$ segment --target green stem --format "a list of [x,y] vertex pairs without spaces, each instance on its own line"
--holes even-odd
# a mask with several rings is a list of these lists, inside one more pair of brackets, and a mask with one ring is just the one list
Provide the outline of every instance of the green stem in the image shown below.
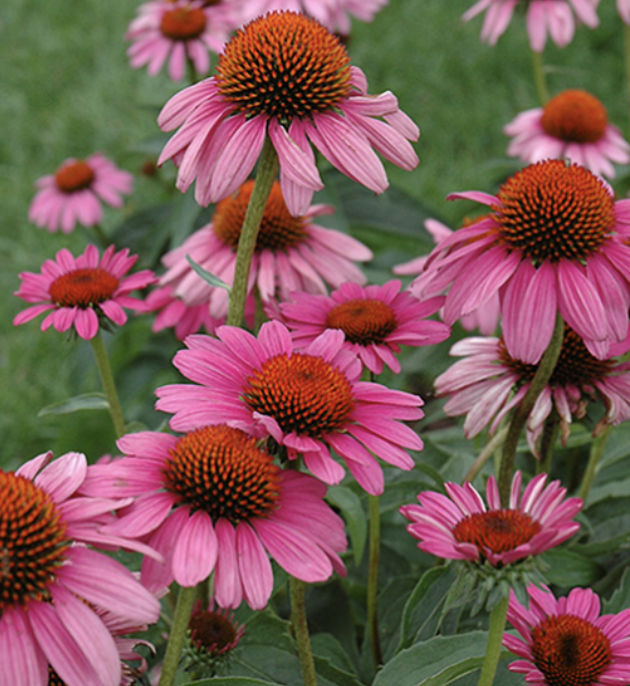
[[194,85],[199,79],[199,74],[198,74],[194,63],[192,59],[187,56],[186,59],[186,64],[188,79],[191,85]]
[[473,482],[476,477],[495,452],[503,443],[508,432],[508,427],[504,427],[495,434],[475,460],[475,461],[463,479],[464,482]]
[[504,446],[499,473],[498,486],[503,507],[508,507],[513,468],[519,439],[523,429],[538,397],[551,378],[561,351],[564,335],[564,322],[561,316],[557,314],[555,327],[549,345],[542,358],[528,390],[523,399],[516,409],[508,430]]
[[255,299],[256,305],[254,321],[254,328],[253,333],[257,336],[260,329],[263,323],[267,322],[267,317],[264,310],[264,304],[258,288],[256,286],[255,291]]
[[117,439],[125,434],[125,423],[122,409],[116,389],[113,375],[109,359],[100,329],[95,337],[91,339],[91,343],[95,356],[102,385],[108,401],[110,414],[112,419]]
[[624,23],[624,57],[626,77],[626,89],[627,87],[626,100],[630,117],[630,26]]
[[489,632],[487,649],[478,684],[478,686],[492,686],[500,658],[502,643],[506,620],[508,605],[508,597],[503,597],[492,611],[490,618]]
[[537,474],[542,473],[550,474],[554,448],[556,443],[559,430],[559,417],[556,411],[553,410],[545,422],[541,439],[540,454],[540,458],[538,461],[536,470]]
[[367,598],[367,609],[369,636],[374,660],[377,668],[383,664],[383,660],[380,640],[378,618],[377,612],[378,608],[378,587],[380,552],[380,517],[379,496],[368,495],[369,509],[369,556]]
[[103,248],[107,248],[112,242],[103,230],[99,223],[90,227],[96,238]]
[[193,605],[197,595],[197,590],[195,586],[189,587],[180,587],[177,603],[162,668],[158,686],[170,686],[174,683],[183,647],[187,632]]
[[305,599],[306,586],[304,582],[295,578],[290,576],[289,581],[291,604],[291,622],[297,645],[304,681],[304,686],[317,686],[317,679],[311,646],[306,616]]
[[544,67],[541,52],[532,51],[532,61],[535,85],[540,103],[543,107],[548,102],[549,98]]
[[587,465],[580,487],[578,495],[584,502],[586,502],[599,465],[600,460],[610,433],[610,426],[608,426],[593,440]]
[[241,326],[243,319],[250,268],[260,225],[273,184],[276,178],[279,167],[279,161],[272,143],[267,136],[259,161],[256,179],[243,224],[239,241],[233,284],[229,299],[229,309],[226,324],[233,326]]

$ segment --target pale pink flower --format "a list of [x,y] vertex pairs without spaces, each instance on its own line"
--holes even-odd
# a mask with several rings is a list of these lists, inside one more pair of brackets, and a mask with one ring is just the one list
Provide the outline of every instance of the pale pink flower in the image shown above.
[[503,334],[509,355],[526,363],[537,363],[550,343],[558,311],[564,320],[584,341],[590,352],[600,358],[608,357],[610,344],[626,339],[630,301],[630,200],[616,201],[608,185],[583,167],[558,160],[546,160],[529,166],[508,179],[495,196],[480,192],[453,193],[448,199],[469,199],[488,205],[492,211],[485,219],[457,231],[439,244],[431,254],[423,272],[411,285],[412,293],[422,298],[440,294],[451,284],[444,307],[444,321],[451,326],[460,317],[475,311],[498,292],[501,299]]
[[589,169],[595,174],[612,178],[616,175],[612,163],[623,164],[630,162],[630,146],[623,137],[619,129],[608,122],[606,109],[598,99],[583,90],[566,90],[550,100],[543,108],[536,108],[522,112],[514,120],[504,127],[504,132],[513,138],[508,148],[508,155],[519,158],[526,163],[533,163],[549,158],[561,159],[566,158]]
[[267,552],[290,574],[307,582],[325,581],[335,571],[346,573],[338,554],[347,548],[343,522],[323,500],[327,488],[311,476],[278,467],[268,453],[259,447],[256,439],[235,428],[218,424],[195,429],[179,437],[159,432],[143,432],[125,435],[118,443],[119,449],[128,456],[109,465],[94,465],[89,481],[84,484],[83,492],[107,494],[111,497],[135,497],[136,501],[117,522],[104,529],[111,534],[143,538],[164,557],[164,563],[146,556],[142,566],[142,581],[150,590],[168,586],[174,578],[181,586],[192,587],[205,580],[214,571],[214,596],[221,607],[237,607],[243,598],[254,609],[262,609],[266,604],[273,588],[273,573]]
[[[527,421],[526,432],[528,443],[533,453],[538,456],[537,444],[547,419],[554,409],[558,415],[564,444],[569,435],[572,418],[581,419],[585,414],[589,401],[601,399],[606,410],[604,417],[596,425],[594,433],[598,435],[607,425],[616,425],[630,418],[630,363],[617,361],[614,357],[623,355],[630,347],[630,338],[622,343],[611,346],[611,358],[600,360],[590,354],[579,337],[567,327],[559,360],[549,381],[538,397]],[[529,388],[538,366],[510,357],[501,338],[469,338],[455,343],[450,354],[464,357],[436,379],[435,384],[437,395],[450,397],[443,410],[449,416],[466,415],[464,430],[467,437],[472,438],[489,425],[492,433],[505,416],[522,401]]]
[[617,0],[617,8],[620,15],[624,23],[630,24],[630,0]]
[[45,312],[49,313],[40,325],[43,332],[52,326],[61,333],[73,327],[81,338],[88,340],[96,336],[101,320],[106,323],[110,321],[120,326],[128,320],[123,307],[135,310],[142,309],[142,302],[128,295],[133,291],[144,288],[156,281],[152,271],[144,270],[125,277],[136,261],[138,256],[129,256],[128,248],[116,253],[114,244],[107,248],[101,258],[95,246],[89,245],[83,254],[75,259],[67,249],[59,250],[55,260],[45,260],[40,274],[27,272],[19,274],[22,282],[15,295],[34,305],[18,314],[12,323],[17,326],[29,321]]
[[[335,287],[346,281],[365,283],[365,277],[354,261],[369,261],[373,257],[370,250],[360,242],[346,234],[314,224],[315,218],[335,211],[329,205],[312,205],[300,218],[289,214],[278,182],[273,186],[260,227],[250,270],[248,290],[251,294],[256,287],[264,304],[277,296],[286,300],[294,289],[318,293],[327,293],[326,284]],[[164,256],[162,261],[167,270],[160,280],[160,285],[173,287],[173,295],[184,301],[189,308],[205,304],[213,318],[222,319],[227,315],[228,295],[226,289],[211,286],[195,273],[186,258],[188,256],[207,271],[231,286],[233,282],[236,253],[243,223],[254,183],[250,180],[217,205],[212,222],[189,236],[184,243]]]
[[422,450],[422,442],[417,434],[399,420],[416,420],[422,417],[422,400],[417,396],[360,380],[362,365],[359,359],[344,347],[344,334],[338,330],[327,330],[303,350],[297,352],[289,331],[275,320],[262,325],[258,338],[240,328],[224,326],[217,330],[218,340],[205,336],[191,336],[185,341],[188,349],[177,353],[173,362],[184,376],[201,385],[179,384],[158,388],[157,408],[175,415],[170,422],[172,429],[186,432],[202,425],[225,422],[251,432],[258,438],[272,437],[279,445],[284,445],[291,460],[302,454],[307,468],[326,483],[338,483],[346,472],[330,455],[331,448],[341,457],[362,488],[375,495],[383,491],[383,475],[375,456],[399,468],[411,469],[415,463],[405,449]]
[[582,500],[578,498],[565,499],[566,491],[557,480],[545,486],[547,475],[541,474],[532,479],[521,495],[522,477],[518,470],[513,479],[508,507],[502,507],[495,476],[489,478],[486,491],[487,506],[475,488],[468,481],[461,486],[455,483],[445,483],[446,495],[431,491],[422,492],[418,496],[419,505],[404,505],[399,511],[412,523],[407,525],[408,532],[420,541],[417,546],[425,552],[447,559],[487,562],[496,568],[533,556],[537,556],[563,542],[575,534],[581,526],[572,520],[582,507]]
[[102,533],[102,528],[115,519],[111,512],[131,503],[129,499],[108,499],[99,494],[86,498],[78,493],[90,470],[84,454],[68,453],[52,462],[52,453],[47,453],[30,460],[15,472],[0,472],[0,546],[3,562],[3,573],[0,577],[0,661],[2,665],[2,683],[13,686],[47,686],[49,682],[49,667],[69,686],[120,686],[122,675],[120,654],[107,626],[94,608],[110,612],[131,623],[141,624],[157,622],[160,606],[155,597],[144,588],[124,566],[110,557],[90,549],[88,545],[112,549],[122,547],[138,549],[137,545],[122,536]]
[[543,52],[548,34],[558,46],[564,47],[570,43],[574,35],[576,22],[574,16],[590,28],[596,28],[600,22],[595,11],[600,0],[480,0],[461,17],[467,21],[487,10],[480,39],[490,45],[495,45],[498,39],[505,31],[518,5],[527,9],[527,28],[531,49],[537,52]]
[[374,374],[380,374],[385,364],[396,373],[400,372],[401,367],[397,357],[401,345],[416,346],[434,345],[448,339],[451,329],[441,322],[425,320],[440,308],[443,298],[434,298],[421,302],[406,292],[400,292],[401,282],[394,280],[382,285],[371,285],[364,287],[354,283],[344,283],[329,296],[292,292],[290,302],[280,304],[281,320],[291,330],[293,339],[298,347],[303,347],[310,344],[327,329],[340,329],[345,335],[344,347],[359,356],[363,364]]
[[627,646],[630,640],[630,610],[626,609],[618,614],[600,615],[600,598],[590,589],[573,588],[567,597],[556,599],[546,586],[539,588],[532,584],[527,589],[529,597],[529,609],[524,608],[511,590],[507,618],[521,636],[504,633],[503,646],[522,659],[511,663],[508,668],[513,672],[523,674],[526,683],[536,686],[555,686],[559,684],[571,684],[589,686],[605,686],[630,683],[630,657]]
[[128,172],[119,169],[109,160],[98,152],[83,160],[71,158],[63,163],[54,174],[43,177],[36,182],[36,186],[39,190],[30,205],[28,219],[40,228],[45,227],[48,231],[68,233],[73,231],[77,223],[89,227],[100,224],[103,216],[102,203],[118,208],[123,204],[122,195],[132,193],[133,176]]
[[377,193],[383,192],[388,186],[385,170],[375,151],[402,168],[410,170],[417,166],[418,159],[409,141],[418,139],[418,127],[399,109],[397,99],[389,92],[374,96],[367,95],[367,79],[360,69],[350,66],[350,58],[340,41],[314,19],[292,12],[274,12],[254,20],[242,29],[228,42],[219,58],[216,75],[178,93],[165,106],[158,118],[159,125],[166,131],[181,127],[166,145],[158,161],[159,165],[171,157],[179,168],[177,186],[184,193],[196,178],[195,198],[202,207],[227,197],[247,179],[258,159],[268,135],[279,158],[282,190],[289,211],[295,216],[305,214],[315,191],[323,188],[311,143],[342,173]]

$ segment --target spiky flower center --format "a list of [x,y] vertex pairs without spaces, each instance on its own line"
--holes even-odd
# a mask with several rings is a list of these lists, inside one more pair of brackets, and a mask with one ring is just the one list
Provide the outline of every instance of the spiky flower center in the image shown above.
[[236,627],[224,611],[200,610],[193,611],[189,622],[190,638],[197,650],[205,650],[211,655],[220,655],[234,648],[238,642],[238,635]]
[[56,278],[49,286],[49,294],[52,301],[62,307],[79,307],[84,309],[92,305],[97,305],[107,300],[111,299],[119,285],[119,280],[106,270],[99,268],[79,268],[71,271]]
[[26,478],[13,473],[0,471],[0,565],[0,618],[5,608],[17,606],[26,607],[30,601],[40,601],[49,599],[49,586],[54,581],[57,569],[64,563],[70,542],[66,535],[66,526],[50,495]]
[[541,124],[545,132],[554,137],[567,142],[586,143],[593,143],[598,141],[604,136],[608,122],[606,109],[596,97],[582,90],[576,89],[574,90],[566,90],[550,100],[544,108],[541,120]]
[[584,619],[573,615],[550,615],[531,631],[532,653],[535,665],[545,677],[545,683],[551,686],[591,686],[596,683],[611,661],[612,654],[609,639],[600,629]]
[[236,111],[245,113],[249,117],[263,114],[269,117],[276,117],[286,126],[294,117],[305,118],[315,113],[333,110],[349,95],[351,86],[350,58],[338,38],[317,22],[305,15],[293,12],[273,12],[254,20],[238,31],[228,43],[219,58],[216,80],[220,93],[234,105]]
[[471,543],[476,546],[481,554],[487,549],[496,554],[508,552],[530,541],[541,529],[540,524],[529,515],[519,510],[507,509],[501,509],[472,514],[459,521],[453,530],[453,535],[458,542],[464,543]]
[[48,679],[47,686],[66,686],[66,684],[49,664],[48,669]]
[[90,187],[95,177],[94,172],[90,166],[85,161],[77,160],[78,161],[67,163],[59,168],[55,174],[55,181],[58,189],[63,192],[70,194]]
[[[304,218],[291,216],[287,208],[278,182],[274,182],[265,210],[257,238],[255,251],[259,253],[266,249],[276,252],[285,251],[305,241],[308,237]],[[221,241],[236,251],[237,249],[245,216],[254,185],[254,181],[248,181],[237,191],[231,196],[218,203],[213,219],[213,225],[214,231]]]
[[233,523],[267,516],[276,508],[280,493],[280,470],[273,462],[273,458],[258,447],[255,439],[241,431],[224,425],[217,425],[200,428],[181,437],[170,453],[165,468],[167,488],[181,497],[181,503],[189,505],[192,512],[203,510],[215,521],[220,518],[226,518]]
[[383,343],[387,336],[395,330],[397,324],[395,315],[389,305],[379,300],[361,299],[354,299],[335,306],[327,313],[326,322],[326,328],[342,329],[347,340],[353,343],[365,346]]
[[520,251],[537,265],[546,259],[554,262],[564,259],[581,262],[596,252],[611,233],[615,222],[613,197],[599,178],[579,165],[567,166],[562,160],[546,160],[529,166],[509,178],[497,194],[498,204],[492,206],[494,217],[499,225],[499,234],[508,249]]
[[243,395],[246,403],[253,411],[274,418],[284,433],[294,433],[309,437],[319,438],[326,434],[342,430],[347,424],[354,407],[354,398],[351,384],[340,370],[322,358],[300,353],[295,353],[289,357],[284,353],[268,359],[248,379]]
[[207,21],[206,15],[201,8],[189,7],[181,7],[166,11],[162,17],[160,24],[160,31],[166,37],[176,41],[184,41],[196,38],[202,35],[205,30]]

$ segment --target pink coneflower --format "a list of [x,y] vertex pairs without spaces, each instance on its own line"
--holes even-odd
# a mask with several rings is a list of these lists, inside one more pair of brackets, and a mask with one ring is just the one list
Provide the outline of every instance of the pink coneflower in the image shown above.
[[630,680],[630,659],[627,648],[630,635],[630,610],[625,610],[616,615],[600,615],[600,599],[591,589],[574,588],[567,597],[556,599],[547,587],[539,588],[532,584],[527,589],[530,598],[529,609],[520,604],[511,590],[507,618],[522,638],[505,633],[502,645],[522,659],[509,664],[510,671],[525,675],[525,681],[536,686],[557,686],[567,684],[578,686],[608,686],[612,684],[627,684]]
[[424,319],[436,312],[444,301],[440,297],[421,302],[406,292],[400,292],[401,282],[393,280],[382,286],[372,285],[365,287],[352,283],[345,283],[329,297],[298,292],[291,294],[291,302],[280,304],[282,320],[292,332],[295,343],[300,347],[310,344],[327,329],[338,329],[344,332],[345,340],[344,347],[359,356],[365,367],[375,374],[381,374],[384,363],[397,374],[402,368],[396,356],[401,350],[400,345],[419,346],[433,345],[448,339],[451,330],[443,323]]
[[138,15],[131,23],[125,37],[133,42],[127,52],[133,68],[139,68],[148,65],[148,74],[155,77],[167,60],[169,77],[176,81],[183,80],[188,62],[192,63],[198,75],[206,75],[210,68],[209,51],[219,54],[228,39],[230,32],[241,24],[237,6],[230,2],[214,2],[208,5],[200,0],[153,0],[138,7]]
[[630,0],[617,0],[617,8],[620,15],[624,23],[630,24]]
[[[472,313],[462,316],[460,320],[462,327],[468,331],[478,330],[484,335],[491,335],[496,330],[500,315],[500,303],[498,293],[494,293],[487,301]],[[396,265],[391,269],[395,275],[418,275],[423,271],[429,256],[424,255],[402,264]],[[443,240],[451,236],[453,232],[449,227],[434,219],[430,218],[424,221],[425,228],[438,245]],[[465,220],[462,227],[470,226],[488,215],[471,220]]]
[[442,558],[480,562],[487,561],[496,568],[533,556],[537,556],[568,539],[579,530],[579,524],[572,519],[581,509],[583,501],[575,497],[563,501],[567,490],[561,487],[559,481],[550,482],[545,488],[547,474],[540,474],[528,484],[521,496],[521,472],[516,472],[512,484],[509,506],[502,509],[497,485],[493,476],[488,480],[486,494],[488,508],[474,487],[469,482],[461,486],[455,483],[445,483],[448,496],[430,491],[419,493],[418,498],[420,505],[404,505],[400,511],[411,523],[406,526],[409,533],[420,540],[418,547],[424,551]]
[[599,358],[606,358],[611,342],[624,340],[627,334],[630,299],[630,248],[627,243],[630,232],[630,200],[615,201],[608,185],[583,167],[558,160],[547,160],[527,167],[508,179],[495,196],[479,192],[452,193],[448,199],[469,199],[488,205],[492,211],[485,219],[458,231],[438,245],[431,255],[423,272],[410,287],[417,297],[428,297],[441,293],[452,283],[444,308],[444,319],[449,326],[460,317],[476,310],[498,292],[501,298],[503,331],[506,347],[512,357],[527,363],[537,363],[550,342],[558,312],[573,330],[583,338],[588,349]]
[[[277,296],[285,300],[293,290],[321,293],[327,293],[326,284],[336,287],[346,281],[365,283],[365,276],[353,262],[371,260],[372,252],[357,240],[341,232],[324,228],[313,223],[314,218],[334,211],[332,207],[324,205],[312,205],[301,218],[289,215],[279,184],[274,182],[261,224],[250,271],[249,292],[256,286],[263,302],[267,302]],[[227,315],[228,298],[226,289],[210,286],[197,275],[186,260],[187,255],[199,265],[228,284],[232,285],[238,245],[246,211],[253,188],[253,181],[248,181],[231,195],[218,204],[211,223],[191,235],[182,246],[165,255],[162,261],[167,268],[159,284],[172,286],[174,296],[181,298],[189,307],[205,304],[214,318],[223,318]]]
[[323,188],[311,143],[341,172],[379,194],[389,186],[385,171],[374,150],[398,166],[411,171],[419,162],[409,140],[416,140],[419,134],[416,126],[398,107],[397,99],[389,92],[376,96],[368,96],[366,78],[361,70],[351,66],[346,50],[336,37],[316,21],[304,15],[291,12],[273,12],[250,22],[231,39],[220,56],[216,75],[178,93],[166,104],[157,121],[166,132],[181,127],[164,148],[158,162],[173,158],[179,168],[177,187],[184,193],[196,177],[195,199],[204,206],[227,197],[247,179],[259,157],[268,134],[279,158],[282,191],[290,213],[296,216],[306,213],[314,191]]
[[107,627],[93,607],[98,607],[137,624],[156,622],[159,615],[159,603],[123,565],[111,558],[88,548],[86,544],[102,545],[107,548],[127,546],[128,540],[119,536],[99,534],[104,516],[113,520],[110,512],[128,504],[130,500],[112,500],[101,497],[82,497],[77,494],[89,470],[85,456],[77,453],[68,453],[52,462],[52,454],[48,453],[30,460],[15,472],[0,472],[0,546],[3,572],[0,576],[0,660],[3,672],[3,682],[12,686],[47,686],[49,682],[49,667],[69,686],[119,686],[122,677],[119,651]]
[[128,294],[133,291],[144,288],[157,280],[149,269],[123,278],[137,260],[137,256],[129,256],[128,248],[116,253],[113,245],[108,247],[100,259],[97,247],[89,245],[83,254],[75,259],[67,249],[59,250],[55,260],[46,260],[39,274],[28,272],[21,273],[22,284],[15,295],[34,305],[18,314],[12,323],[17,326],[29,321],[45,312],[49,312],[41,324],[42,332],[53,326],[58,332],[64,332],[73,326],[80,337],[86,340],[93,338],[98,333],[100,321],[123,325],[128,319],[123,307],[135,310],[143,308],[141,302]]
[[200,599],[193,608],[189,622],[190,642],[198,653],[205,654],[212,659],[230,652],[236,648],[245,632],[244,626],[240,625],[235,621],[233,612],[222,608],[216,607],[213,599],[204,610]]
[[623,164],[630,162],[630,145],[626,142],[618,128],[608,122],[606,110],[599,100],[583,90],[567,90],[554,97],[542,108],[531,109],[521,113],[514,120],[504,127],[504,132],[513,138],[508,148],[508,155],[520,158],[523,162],[532,163],[549,158],[566,158],[589,169],[595,174],[612,178],[616,175],[612,163]]
[[290,574],[307,582],[325,581],[335,571],[346,573],[338,554],[347,548],[343,523],[324,501],[325,486],[310,476],[277,467],[268,453],[259,447],[256,439],[235,428],[218,424],[195,429],[179,437],[158,432],[143,432],[124,436],[118,443],[119,449],[129,456],[110,465],[94,465],[91,480],[83,486],[86,493],[105,493],[113,497],[137,497],[136,502],[120,520],[105,530],[114,534],[145,538],[150,546],[163,555],[164,564],[145,556],[142,568],[142,582],[151,589],[167,586],[175,579],[182,586],[191,587],[205,580],[214,570],[214,589],[217,602],[221,607],[238,607],[243,597],[254,610],[265,607],[272,590],[273,576],[267,552]]
[[209,423],[226,422],[252,432],[259,438],[271,436],[277,443],[286,447],[290,459],[302,454],[308,469],[327,483],[338,483],[344,475],[344,469],[330,456],[331,447],[342,458],[361,486],[370,493],[379,494],[383,489],[383,475],[374,455],[402,469],[411,469],[415,463],[404,448],[421,450],[422,442],[417,434],[398,420],[417,420],[423,416],[420,397],[375,384],[359,381],[362,369],[361,361],[344,347],[344,334],[338,330],[328,330],[298,353],[287,328],[276,321],[262,325],[258,339],[242,329],[224,326],[217,330],[218,340],[203,336],[191,336],[185,341],[188,349],[177,353],[173,363],[184,375],[201,386],[175,385],[158,388],[157,409],[176,414],[171,420],[172,429],[186,431]]
[[[537,370],[536,364],[528,364],[510,356],[502,339],[492,338],[471,338],[455,343],[450,354],[466,357],[437,378],[435,384],[438,395],[450,397],[443,410],[450,416],[467,415],[464,426],[465,435],[470,439],[489,425],[493,432],[505,415],[522,401]],[[579,419],[585,415],[588,402],[599,396],[607,411],[594,430],[598,434],[606,425],[615,425],[630,418],[630,363],[620,363],[612,357],[601,361],[589,353],[580,337],[565,326],[565,335],[560,356],[550,380],[537,399],[527,422],[527,440],[533,453],[538,454],[537,443],[547,419],[554,408],[558,415],[564,443],[568,437],[572,415]],[[630,340],[610,347],[612,355],[621,355],[630,348]]]
[[100,224],[103,214],[102,203],[118,208],[123,205],[122,195],[132,193],[133,176],[128,172],[119,169],[109,160],[98,152],[83,160],[67,159],[53,175],[46,176],[38,180],[36,185],[39,190],[29,207],[28,219],[39,227],[44,227],[51,232],[71,233],[77,223],[87,227]]
[[466,21],[487,10],[480,39],[490,45],[495,45],[498,39],[505,31],[517,6],[527,7],[527,27],[531,49],[537,52],[543,52],[548,32],[555,44],[561,47],[568,45],[572,39],[575,31],[574,12],[578,19],[590,28],[594,28],[600,23],[595,10],[600,0],[480,0],[461,17]]

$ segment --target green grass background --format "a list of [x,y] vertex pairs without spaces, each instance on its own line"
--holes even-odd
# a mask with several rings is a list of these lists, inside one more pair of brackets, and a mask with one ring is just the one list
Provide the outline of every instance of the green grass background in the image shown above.
[[[0,465],[11,468],[45,450],[81,450],[94,460],[103,446],[113,446],[109,420],[101,412],[38,418],[40,408],[76,394],[100,389],[88,343],[70,340],[53,330],[41,334],[37,321],[14,329],[12,320],[25,304],[11,294],[19,287],[19,271],[39,271],[42,262],[66,246],[77,255],[85,246],[88,235],[81,229],[69,236],[38,230],[26,220],[36,178],[52,172],[67,156],[85,157],[98,149],[136,175],[146,157],[139,144],[159,134],[154,118],[159,108],[179,88],[164,76],[153,79],[128,67],[124,33],[138,3],[127,0],[67,0],[61,3],[32,0],[4,0],[0,5],[0,273]],[[398,96],[402,107],[420,126],[422,133],[417,149],[422,163],[412,174],[389,166],[391,181],[426,206],[430,213],[454,225],[475,208],[469,203],[445,203],[447,192],[470,189],[491,190],[520,165],[505,157],[506,139],[500,128],[521,110],[538,105],[531,75],[531,62],[523,17],[517,17],[494,49],[480,43],[481,17],[465,25],[459,19],[473,0],[392,0],[372,24],[356,24],[349,48],[354,63],[366,72],[372,93],[390,89]],[[623,63],[623,31],[612,0],[602,0],[599,12],[603,23],[595,32],[581,26],[572,44],[562,51],[550,44],[545,54],[551,93],[573,86],[588,89],[605,102],[611,118],[627,132],[627,100]],[[135,321],[116,337],[115,359],[124,360],[124,351],[144,345],[161,345],[170,355],[176,346],[168,336],[149,341],[148,322]],[[104,227],[111,230],[125,215],[150,204],[156,195],[156,183],[138,177],[134,196],[126,202],[123,213],[107,210]],[[139,377],[124,377],[126,407],[151,402],[146,380],[151,371],[164,383],[173,372],[148,366]],[[625,194],[627,181],[621,176],[616,188]],[[410,240],[408,258],[418,253]]]

